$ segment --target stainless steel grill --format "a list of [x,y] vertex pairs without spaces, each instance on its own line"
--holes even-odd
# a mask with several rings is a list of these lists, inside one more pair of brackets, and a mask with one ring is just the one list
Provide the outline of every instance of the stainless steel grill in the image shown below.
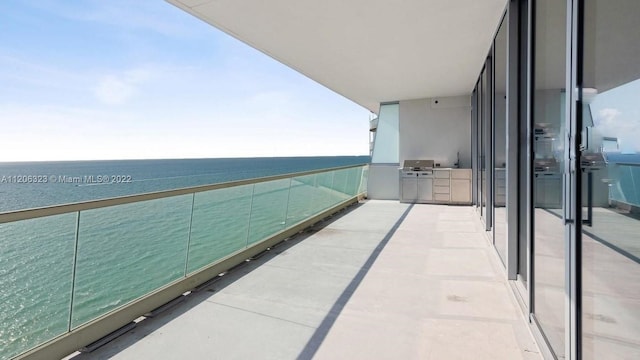
[[589,171],[599,170],[606,167],[606,161],[602,153],[583,153],[581,156],[581,167],[586,170]]
[[560,171],[558,162],[553,158],[546,159],[536,159],[534,162],[534,172],[536,173],[555,174],[559,174]]
[[432,200],[433,172],[434,160],[405,160],[401,169],[399,169],[400,193],[400,202],[423,202]]
[[405,173],[410,173],[413,175],[411,176],[429,175],[433,174],[434,160],[405,160],[403,165],[402,172]]

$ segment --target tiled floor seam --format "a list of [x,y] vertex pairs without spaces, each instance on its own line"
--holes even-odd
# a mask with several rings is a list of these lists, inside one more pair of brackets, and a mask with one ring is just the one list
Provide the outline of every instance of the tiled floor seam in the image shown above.
[[[484,276],[462,275],[431,274],[417,273],[409,273],[405,271],[401,276],[409,276],[418,280],[426,280],[441,281],[445,280],[458,281],[476,281],[481,282],[500,283],[504,283],[500,276],[496,275],[492,276]],[[368,271],[372,274],[378,273],[389,274],[397,274],[399,271],[392,269],[377,269],[373,268]]]
[[[310,246],[322,248],[344,249],[351,250],[355,250],[370,251],[374,249],[377,245],[384,237],[383,235],[378,242],[370,249],[359,247],[355,247],[343,246],[335,245],[319,244],[310,239],[306,239],[298,245],[306,246]],[[318,242],[317,239],[316,242]]]
[[[319,269],[314,269],[307,265],[299,267],[291,267],[279,265],[275,265],[267,263],[260,265],[262,266],[291,271],[295,271],[301,273],[311,273],[318,272]],[[340,276],[339,274],[327,272],[325,270],[324,274],[331,277],[336,278],[351,280],[353,276]],[[360,267],[354,272],[354,276],[364,268]],[[330,264],[333,265],[335,264]]]
[[225,304],[210,300],[205,300],[205,302],[213,305],[220,306],[228,308],[235,310],[253,314],[269,318],[276,320],[285,322],[313,329],[316,329],[316,327],[309,325],[286,319],[270,315],[247,309],[233,306]]
[[462,321],[471,321],[483,323],[508,324],[514,326],[518,326],[520,322],[520,319],[514,317],[513,319],[505,318],[499,318],[478,316],[458,315],[433,313],[435,314],[427,314],[422,318],[424,319],[449,320]]

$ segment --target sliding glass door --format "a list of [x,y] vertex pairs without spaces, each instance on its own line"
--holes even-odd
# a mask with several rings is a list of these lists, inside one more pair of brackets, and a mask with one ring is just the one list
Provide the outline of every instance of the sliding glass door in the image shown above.
[[480,164],[481,174],[481,182],[482,194],[481,198],[482,210],[482,217],[487,231],[492,230],[492,186],[493,170],[492,133],[493,112],[492,109],[492,91],[493,73],[492,58],[488,56],[482,76],[482,90],[483,96],[482,101],[481,124],[481,155],[482,163]]
[[582,281],[581,302],[582,338],[582,359],[640,359],[640,21],[640,1],[608,0],[584,0],[582,4],[584,46],[580,52],[580,109],[578,113],[583,136],[582,140],[581,183],[582,190],[581,269]]
[[562,358],[565,353],[565,281],[566,261],[565,224],[563,220],[563,180],[565,176],[565,145],[566,131],[565,114],[567,6],[566,2],[554,0],[539,0],[534,2],[533,50],[532,103],[531,114],[533,122],[531,145],[533,152],[530,174],[533,190],[531,215],[533,223],[534,261],[534,291],[535,317],[550,347],[557,357]]
[[507,238],[507,221],[506,204],[507,174],[506,170],[507,156],[507,92],[507,20],[503,18],[494,41],[493,53],[494,65],[493,127],[493,158],[492,162],[493,178],[493,223],[494,245],[504,265],[506,264]]

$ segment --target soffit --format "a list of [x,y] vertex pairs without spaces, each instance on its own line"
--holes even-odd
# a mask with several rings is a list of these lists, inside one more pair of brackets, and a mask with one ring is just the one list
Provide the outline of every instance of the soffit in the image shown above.
[[334,91],[375,112],[381,102],[470,94],[481,70],[506,5],[506,0],[333,0],[313,1],[291,0],[167,0],[173,4],[294,69]]

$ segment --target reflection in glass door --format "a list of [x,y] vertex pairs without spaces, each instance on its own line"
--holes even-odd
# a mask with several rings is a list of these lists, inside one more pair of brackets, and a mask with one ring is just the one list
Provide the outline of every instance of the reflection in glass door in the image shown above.
[[484,77],[484,69],[478,82],[477,112],[477,127],[476,140],[477,168],[476,184],[477,190],[477,199],[476,199],[481,218],[484,218],[483,209],[484,211],[483,195],[484,191],[483,186],[483,170],[484,154],[483,149],[484,147],[483,136],[484,100],[485,96]]
[[[529,126],[529,89],[527,67],[530,53],[529,48],[529,0],[523,0],[516,3],[509,3],[510,21],[515,21],[513,17],[517,18],[517,29],[514,31],[510,22],[509,41],[509,79],[516,79],[517,91],[510,91],[509,106],[512,110],[509,115],[516,113],[515,118],[509,118],[510,126],[517,124],[517,134],[518,160],[516,169],[510,168],[509,172],[513,173],[517,172],[517,184],[509,185],[511,189],[516,189],[517,199],[517,214],[518,264],[517,277],[520,282],[523,298],[531,307],[529,288],[529,267],[531,263],[529,257],[530,241],[529,234],[529,211],[528,204],[530,196],[529,158],[529,145],[528,136],[531,126]],[[513,44],[518,41],[517,49]],[[512,131],[509,136],[514,136]],[[517,38],[513,33],[517,32]],[[515,64],[515,68],[511,67]]]
[[565,86],[567,5],[564,1],[550,0],[539,0],[534,2],[535,21],[534,25],[533,62],[534,75],[533,82],[533,103],[532,107],[533,127],[532,145],[533,149],[532,169],[533,205],[532,213],[534,252],[533,256],[534,268],[534,287],[535,317],[555,355],[560,358],[564,357],[565,345],[565,227],[562,219],[564,158],[565,154]]
[[490,58],[488,58],[485,68],[481,76],[482,82],[482,103],[480,127],[481,134],[480,135],[481,143],[480,147],[481,161],[479,165],[480,170],[481,194],[481,212],[482,218],[485,224],[485,229],[490,231],[491,217],[487,209],[489,197],[489,193],[490,179],[488,175],[487,168],[491,169],[489,162],[491,158],[491,141],[490,137],[491,129],[491,88],[490,84],[491,74],[490,75],[491,63]]
[[507,22],[503,20],[498,30],[494,43],[494,94],[493,98],[494,102],[493,133],[494,149],[493,160],[493,211],[494,245],[503,263],[506,264],[507,239],[506,188],[506,127],[507,116],[506,112],[507,96],[506,92],[507,86]]
[[581,238],[582,252],[582,359],[640,359],[640,60],[640,1],[604,0],[584,0],[584,7],[584,45],[582,69],[583,79],[581,90],[582,109],[583,149],[581,161],[583,218]]
[[472,93],[471,126],[471,132],[472,166],[472,193],[473,205],[476,210],[478,210],[477,180],[478,174],[477,145],[477,139],[476,135],[478,131],[477,129],[478,125],[478,85],[477,83]]

